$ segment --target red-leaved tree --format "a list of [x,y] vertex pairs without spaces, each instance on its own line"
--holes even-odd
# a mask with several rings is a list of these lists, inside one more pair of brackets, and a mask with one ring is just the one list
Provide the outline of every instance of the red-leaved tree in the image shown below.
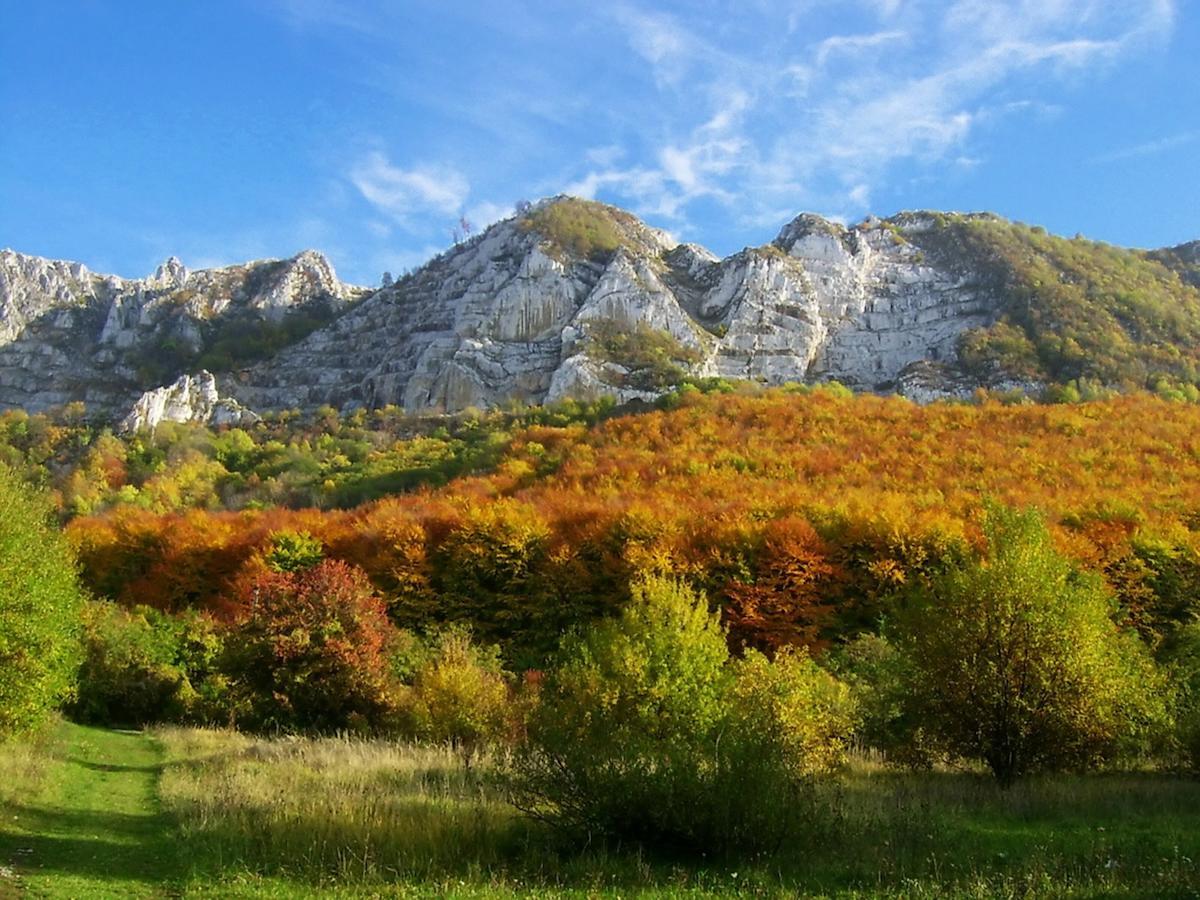
[[279,572],[264,568],[247,575],[239,585],[240,616],[228,639],[229,667],[241,699],[237,711],[238,724],[254,728],[329,731],[346,729],[372,730],[384,727],[396,709],[396,691],[387,660],[387,649],[395,634],[381,599],[376,595],[362,570],[336,560],[324,560],[313,567],[292,572]]

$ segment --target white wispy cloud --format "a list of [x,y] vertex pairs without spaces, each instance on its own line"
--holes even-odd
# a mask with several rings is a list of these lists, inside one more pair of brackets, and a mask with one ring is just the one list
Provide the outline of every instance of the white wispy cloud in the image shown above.
[[289,22],[299,28],[319,27],[326,28],[330,27],[347,29],[363,35],[372,36],[381,33],[379,20],[372,12],[345,0],[268,0],[277,7]]
[[688,30],[672,17],[665,14],[639,9],[630,5],[620,4],[611,9],[614,19],[625,28],[631,46],[652,68],[656,78],[661,82],[674,84],[681,80],[693,62],[697,60],[700,44]]
[[815,62],[817,67],[823,67],[833,56],[856,56],[865,51],[876,49],[884,45],[904,41],[908,38],[907,32],[895,30],[857,35],[835,35],[820,41],[815,51]]
[[1172,135],[1157,139],[1119,148],[1091,157],[1088,162],[1103,164],[1125,161],[1138,158],[1155,156],[1194,143],[1200,139],[1200,131],[1191,131]]
[[464,217],[475,231],[479,231],[493,224],[514,214],[514,206],[510,204],[503,204],[485,200],[473,203],[466,211]]
[[445,216],[454,216],[460,213],[470,193],[468,178],[454,168],[443,165],[418,166],[406,169],[393,165],[382,151],[372,151],[353,165],[348,174],[349,179],[367,201],[396,220],[405,221],[419,214],[432,212]]
[[[445,239],[446,223],[464,214],[479,228],[510,213],[512,200],[563,192],[615,201],[685,232],[693,212],[722,204],[738,224],[772,225],[804,208],[859,215],[892,184],[928,174],[966,173],[988,160],[988,139],[1003,120],[1051,120],[1067,102],[1058,87],[1085,85],[1154,50],[1174,29],[1177,11],[1174,0],[707,0],[686,7],[630,0],[580,9],[570,24],[554,17],[551,0],[517,0],[486,23],[505,35],[505,45],[486,61],[464,53],[450,68],[433,59],[399,61],[382,49],[406,20],[395,5],[354,0],[272,0],[294,26],[336,35],[373,51],[357,53],[354,75],[371,90],[421,109],[444,125],[432,146],[377,140],[342,171],[344,181],[402,230],[426,224],[423,240]],[[1164,152],[1198,138],[1191,132],[1105,153],[1093,161],[1107,162]],[[840,24],[834,31],[827,23],[834,9]],[[459,10],[464,21],[484,14]],[[381,242],[395,237],[372,227]],[[457,159],[462,169],[435,161]]]
[[[994,102],[991,97],[1011,84],[1029,81],[1088,78],[1171,33],[1175,12],[1171,0],[1134,0],[1120,5],[1101,0],[958,0],[947,4],[916,0],[863,0],[882,28],[832,36],[792,47],[803,35],[802,16],[793,16],[794,42],[776,41],[770,30],[783,5],[777,3],[761,21],[762,39],[754,51],[736,52],[707,38],[719,28],[697,16],[688,25],[623,4],[617,19],[632,47],[653,65],[657,92],[653,130],[647,129],[640,151],[617,156],[627,164],[594,166],[569,182],[568,190],[613,196],[642,212],[683,219],[691,202],[703,196],[725,201],[743,218],[764,222],[784,209],[806,207],[865,209],[874,189],[899,161],[922,165],[969,160],[963,171],[979,163],[971,141],[1000,115],[1048,115],[1054,107],[1035,97]],[[674,105],[683,73],[693,100],[680,115]]]

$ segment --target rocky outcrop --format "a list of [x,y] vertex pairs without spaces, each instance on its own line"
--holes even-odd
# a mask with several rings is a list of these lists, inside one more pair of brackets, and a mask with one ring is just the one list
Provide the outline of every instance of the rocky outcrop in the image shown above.
[[696,245],[681,245],[610,207],[559,197],[534,208],[534,216],[549,203],[571,204],[570,220],[596,216],[595,232],[617,234],[616,248],[603,255],[571,253],[568,239],[533,228],[527,216],[499,223],[474,240],[445,253],[413,275],[382,290],[333,324],[270,360],[226,380],[222,389],[254,409],[399,405],[411,410],[450,410],[512,402],[535,403],[607,393],[620,399],[644,398],[654,392],[631,386],[627,366],[592,355],[590,336],[598,322],[627,329],[646,327],[670,336],[686,355],[690,373],[770,382],[836,379],[861,389],[892,389],[904,368],[919,360],[952,361],[961,332],[993,321],[1004,301],[999,286],[968,267],[938,264],[916,237],[934,222],[918,213],[887,222],[871,219],[851,229],[809,214],[786,225],[772,244],[719,259]]
[[183,375],[172,384],[145,392],[136,402],[119,425],[122,432],[136,432],[144,429],[153,430],[163,422],[208,424],[220,426],[249,424],[260,419],[254,412],[244,409],[237,401],[219,396],[215,377],[205,370],[194,376]]
[[326,258],[309,250],[289,260],[262,261],[216,269],[189,271],[176,257],[165,261],[150,278],[131,280],[93,273],[80,263],[56,261],[0,250],[0,409],[18,407],[34,411],[75,401],[84,402],[93,413],[121,416],[144,390],[155,388],[193,370],[204,355],[250,331],[281,327],[293,312],[303,311],[309,316],[331,318],[365,292],[340,283]]

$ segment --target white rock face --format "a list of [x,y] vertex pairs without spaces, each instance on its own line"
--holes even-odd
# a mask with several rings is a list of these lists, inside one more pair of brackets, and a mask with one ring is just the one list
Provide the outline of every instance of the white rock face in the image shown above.
[[592,401],[611,396],[617,403],[626,403],[636,400],[651,402],[658,396],[657,392],[636,389],[622,384],[629,373],[627,369],[612,363],[601,363],[591,359],[584,353],[567,358],[554,373],[545,399],[545,403],[553,403],[569,399]]
[[[557,198],[538,205],[531,215],[504,221],[436,258],[418,271],[351,304],[366,293],[341,285],[326,258],[309,250],[289,260],[190,272],[176,259],[167,260],[150,279],[131,281],[91,274],[81,265],[0,252],[0,407],[42,408],[75,399],[114,413],[138,404],[133,427],[167,419],[203,420],[224,399],[257,410],[400,406],[413,411],[439,411],[609,395],[625,401],[653,397],[635,360],[605,359],[596,347],[612,329],[668,334],[691,374],[777,382],[835,379],[864,390],[900,390],[913,397],[957,396],[976,387],[955,368],[958,339],[965,330],[994,323],[1005,305],[1005,286],[984,266],[941,244],[936,214],[910,213],[849,227],[804,214],[785,225],[773,243],[720,259],[697,245],[681,244],[618,210]],[[139,359],[167,347],[193,360],[220,320],[276,322],[317,299],[341,311],[331,323],[264,361],[235,372],[218,372],[214,382],[183,379],[163,389],[147,383]],[[598,250],[544,226],[536,216],[566,210],[566,221],[594,215],[592,234],[616,238]],[[169,377],[186,375],[184,364]]]
[[927,261],[925,252],[901,234],[920,234],[932,227],[932,219],[911,213],[900,226],[871,219],[852,230],[808,214],[786,225],[774,243],[720,260],[696,245],[675,245],[666,235],[617,216],[623,244],[603,262],[571,255],[516,219],[499,223],[474,240],[443,254],[417,273],[383,289],[329,327],[223,385],[223,389],[254,409],[401,405],[410,410],[452,410],[511,402],[534,403],[605,394],[626,400],[650,393],[633,389],[623,369],[588,357],[589,335],[598,322],[665,332],[694,355],[691,374],[779,382],[834,378],[861,389],[891,389],[906,366],[922,360],[953,361],[957,339],[964,330],[993,322],[1003,301],[998,287],[976,273]]
[[256,414],[243,408],[236,401],[219,396],[215,377],[206,370],[194,376],[184,375],[171,384],[144,393],[121,422],[120,429],[124,432],[134,432],[146,429],[153,430],[162,422],[226,425],[249,424],[260,419]]
[[154,274],[147,282],[148,286],[164,289],[182,288],[186,284],[189,273],[178,257],[172,256],[157,268]]
[[340,283],[327,259],[309,250],[290,260],[253,262],[244,265],[191,272],[175,257],[165,261],[150,278],[132,281],[91,273],[83,264],[49,260],[5,250],[0,252],[0,409],[20,407],[34,412],[76,400],[86,403],[94,413],[122,414],[146,388],[154,387],[153,374],[202,351],[215,326],[227,319],[239,323],[280,322],[290,310],[318,302],[337,311],[365,292]]
[[[922,404],[945,400],[970,400],[980,387],[978,382],[943,364],[921,361],[908,366],[897,379],[895,389],[897,393],[917,403]],[[992,392],[1022,394],[1029,398],[1037,397],[1045,388],[1045,384],[1035,381],[1011,379],[997,379],[988,384],[988,390]]]

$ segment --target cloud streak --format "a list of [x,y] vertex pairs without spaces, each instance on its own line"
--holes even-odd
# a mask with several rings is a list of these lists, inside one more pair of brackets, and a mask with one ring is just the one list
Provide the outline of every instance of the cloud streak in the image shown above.
[[[987,163],[989,135],[1018,116],[1045,123],[1070,94],[1159,46],[1175,28],[1174,0],[845,0],[805,0],[709,0],[686,7],[647,0],[624,0],[582,11],[569,25],[555,18],[553,0],[515,0],[502,16],[467,7],[447,15],[461,24],[480,17],[505,34],[502,51],[489,57],[424,58],[419,44],[397,64],[390,37],[403,29],[405,17],[389,6],[342,0],[275,0],[290,25],[342,36],[349,46],[374,49],[354,54],[363,64],[354,73],[369,89],[438,119],[438,128],[407,144],[382,131],[367,138],[372,150],[342,168],[344,178],[374,209],[405,230],[444,235],[447,220],[465,214],[479,225],[503,215],[515,199],[565,192],[621,203],[676,230],[687,230],[694,215],[723,216],[742,229],[773,226],[803,208],[847,217],[861,214],[897,180],[978,169]],[[1191,133],[1103,154],[1095,162],[1112,162],[1166,151],[1195,139]],[[434,161],[456,159],[461,169]]]
[[470,193],[470,186],[466,176],[454,169],[443,165],[415,167],[407,169],[394,166],[385,154],[379,151],[372,151],[353,165],[348,174],[349,180],[369,203],[399,222],[407,222],[422,214],[430,213],[452,217],[460,213]]
[[1190,131],[1169,136],[1117,149],[1091,157],[1088,162],[1099,164],[1107,164],[1126,161],[1134,159],[1156,156],[1194,143],[1200,139],[1200,131]]
[[[867,23],[882,26],[857,33],[838,33],[799,47],[771,40],[770,14],[760,18],[761,38],[753,53],[718,49],[701,36],[719,32],[719,23],[689,20],[689,26],[624,5],[616,18],[630,47],[653,66],[657,134],[645,134],[642,151],[625,153],[626,167],[593,168],[569,182],[570,189],[612,196],[642,212],[683,220],[691,203],[700,198],[716,198],[744,217],[762,222],[803,206],[863,210],[873,190],[900,161],[928,167],[951,159],[973,158],[969,144],[999,116],[1047,108],[1035,97],[998,104],[991,95],[1034,78],[1050,83],[1095,78],[1126,57],[1171,33],[1175,8],[1169,0],[1138,0],[1120,5],[1094,0],[958,0],[954,2],[866,2]],[[672,105],[685,72],[694,101],[677,114]],[[803,20],[793,19],[793,35],[803,35]],[[765,13],[779,13],[778,5],[764,3]]]

